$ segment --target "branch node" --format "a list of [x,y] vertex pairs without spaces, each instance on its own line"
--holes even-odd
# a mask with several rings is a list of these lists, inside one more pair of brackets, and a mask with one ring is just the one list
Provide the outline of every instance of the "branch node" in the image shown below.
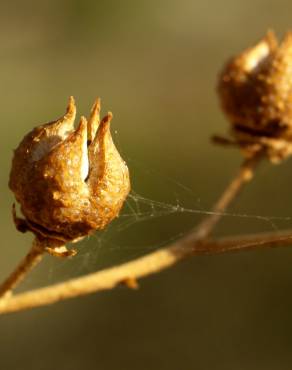
[[124,279],[120,282],[121,285],[125,285],[128,288],[132,290],[136,290],[139,289],[139,285],[136,278],[132,277],[128,277]]

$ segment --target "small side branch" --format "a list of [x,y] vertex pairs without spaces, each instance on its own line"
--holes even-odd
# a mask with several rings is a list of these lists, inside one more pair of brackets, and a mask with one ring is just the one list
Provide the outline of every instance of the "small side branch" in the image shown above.
[[12,289],[16,287],[26,276],[38,263],[42,260],[44,252],[44,248],[39,239],[35,238],[33,242],[32,246],[29,252],[25,257],[19,264],[11,274],[0,286],[0,298],[11,293]]
[[215,254],[256,249],[288,245],[292,245],[292,230],[280,233],[262,234],[221,239],[217,241],[193,242],[179,241],[169,247],[156,251],[145,256],[121,265],[94,273],[62,283],[20,294],[10,298],[3,298],[0,302],[0,314],[19,311],[55,303],[59,301],[113,288],[128,281],[133,281],[159,272],[177,263],[187,257],[211,254]]
[[223,216],[223,213],[233,200],[237,197],[243,186],[253,178],[254,172],[261,159],[262,159],[264,154],[263,151],[259,151],[249,158],[244,161],[241,166],[237,174],[230,182],[221,196],[215,204],[212,210],[213,214],[203,220],[194,230],[188,237],[188,239],[193,239],[202,240],[210,235],[213,229]]
[[62,242],[56,240],[38,237],[34,238],[31,249],[23,259],[16,267],[3,283],[0,286],[0,299],[12,293],[12,290],[17,287],[32,270],[41,262],[46,252],[54,256],[61,257],[67,257],[74,256],[77,252],[73,249],[69,250],[64,246]]
[[[46,288],[41,293],[45,303],[40,304],[52,303],[61,299],[87,294],[97,290],[110,289],[119,283],[132,281],[132,287],[135,279],[143,277],[147,275],[155,273],[170,266],[189,255],[194,253],[194,248],[202,246],[205,239],[209,236],[216,225],[222,217],[225,210],[239,193],[244,184],[250,180],[256,167],[263,155],[263,152],[258,152],[251,157],[245,160],[241,166],[239,171],[229,184],[215,205],[212,210],[212,214],[208,216],[189,234],[181,239],[175,244],[122,266],[116,267],[97,273],[98,278],[96,283],[95,274],[92,280],[92,276],[84,277],[80,286],[78,281],[69,281],[67,286],[65,286],[66,294],[62,288],[59,294],[58,286],[50,288]],[[48,251],[52,249],[45,245],[45,240],[41,242],[36,238],[31,250],[25,258],[0,287],[0,298],[5,296],[15,288],[42,258],[44,251]],[[26,307],[38,305],[39,299],[34,293],[28,293],[23,295],[24,299],[24,307]],[[6,303],[13,304],[14,297],[11,301],[4,300],[0,301],[0,313]],[[204,254],[208,250],[200,250],[200,254]],[[51,290],[56,288],[56,294]],[[53,245],[53,249],[57,246]]]

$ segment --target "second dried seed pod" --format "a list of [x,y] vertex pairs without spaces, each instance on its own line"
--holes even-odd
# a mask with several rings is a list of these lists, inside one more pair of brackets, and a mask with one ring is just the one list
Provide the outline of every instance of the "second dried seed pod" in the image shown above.
[[271,160],[278,161],[292,153],[292,33],[287,33],[282,42],[279,42],[273,32],[268,32],[266,36],[254,46],[233,57],[224,67],[220,75],[218,89],[222,107],[232,124],[232,134],[243,149],[247,152],[264,147]]

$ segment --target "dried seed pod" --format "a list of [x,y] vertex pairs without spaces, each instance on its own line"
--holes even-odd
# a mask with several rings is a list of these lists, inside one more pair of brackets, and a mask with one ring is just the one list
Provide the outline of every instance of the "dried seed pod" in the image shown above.
[[278,42],[274,33],[270,31],[260,42],[231,59],[224,67],[219,79],[218,91],[222,107],[232,125],[232,133],[238,143],[247,153],[264,147],[271,160],[278,161],[292,153],[292,33],[287,33],[282,42]]
[[82,117],[77,129],[73,129],[76,112],[74,100],[71,96],[66,114],[61,118],[53,122],[37,127],[27,134],[15,151],[10,176],[9,185],[21,207],[25,220],[21,220],[14,215],[17,228],[22,231],[31,230],[38,236],[66,242],[74,241],[103,228],[117,216],[130,190],[130,185],[128,168],[120,156],[113,142],[110,131],[111,112],[99,121],[100,102],[98,99],[92,109],[89,121]]

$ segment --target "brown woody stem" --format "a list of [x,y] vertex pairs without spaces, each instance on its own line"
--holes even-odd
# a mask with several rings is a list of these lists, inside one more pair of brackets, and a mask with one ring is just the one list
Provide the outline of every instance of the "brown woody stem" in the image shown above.
[[33,242],[32,246],[29,252],[10,275],[0,286],[0,298],[5,296],[10,293],[43,258],[44,251],[44,247],[38,238],[35,238]]
[[13,289],[17,287],[32,270],[35,267],[40,263],[43,257],[46,252],[54,256],[59,257],[69,257],[75,255],[76,251],[72,249],[70,251],[62,244],[64,243],[57,240],[40,237],[35,237],[30,250],[28,253],[15,269],[8,277],[0,286],[0,299],[11,294]]
[[191,234],[187,236],[187,239],[191,239],[202,240],[208,237],[211,233],[213,229],[220,220],[222,218],[223,214],[226,209],[236,197],[242,189],[243,185],[251,180],[253,176],[255,168],[263,157],[263,152],[257,152],[251,157],[245,160],[244,161],[235,177],[231,180],[221,196],[215,204],[212,210],[212,214],[204,219],[194,230]]
[[[241,166],[239,172],[229,184],[213,208],[211,215],[207,216],[190,234],[171,245],[165,248],[128,263],[89,275],[79,279],[71,280],[67,282],[38,290],[22,294],[10,299],[5,299],[0,302],[0,312],[16,311],[22,309],[52,303],[64,299],[91,293],[95,291],[112,288],[118,284],[123,283],[129,285],[127,282],[152,274],[169,267],[189,255],[210,253],[210,248],[203,242],[210,234],[215,226],[222,217],[225,210],[238,194],[244,184],[251,179],[255,168],[262,156],[262,153],[257,153],[251,158],[245,160]],[[41,259],[45,247],[35,245],[27,256],[18,267],[0,288],[3,296],[7,291],[11,291]],[[224,251],[230,250],[233,245],[229,246],[221,245],[214,249],[214,241],[211,249],[213,253],[219,253],[224,246]]]
[[0,314],[19,311],[50,304],[63,300],[88,294],[99,291],[111,289],[121,284],[125,284],[129,287],[128,280],[132,281],[161,271],[192,255],[198,256],[199,255],[214,254],[255,249],[282,246],[292,244],[292,230],[279,233],[271,233],[220,239],[216,241],[194,242],[189,244],[184,243],[180,240],[174,244],[168,247],[154,252],[130,262],[78,278],[44,288],[34,290],[11,297],[0,301]]

